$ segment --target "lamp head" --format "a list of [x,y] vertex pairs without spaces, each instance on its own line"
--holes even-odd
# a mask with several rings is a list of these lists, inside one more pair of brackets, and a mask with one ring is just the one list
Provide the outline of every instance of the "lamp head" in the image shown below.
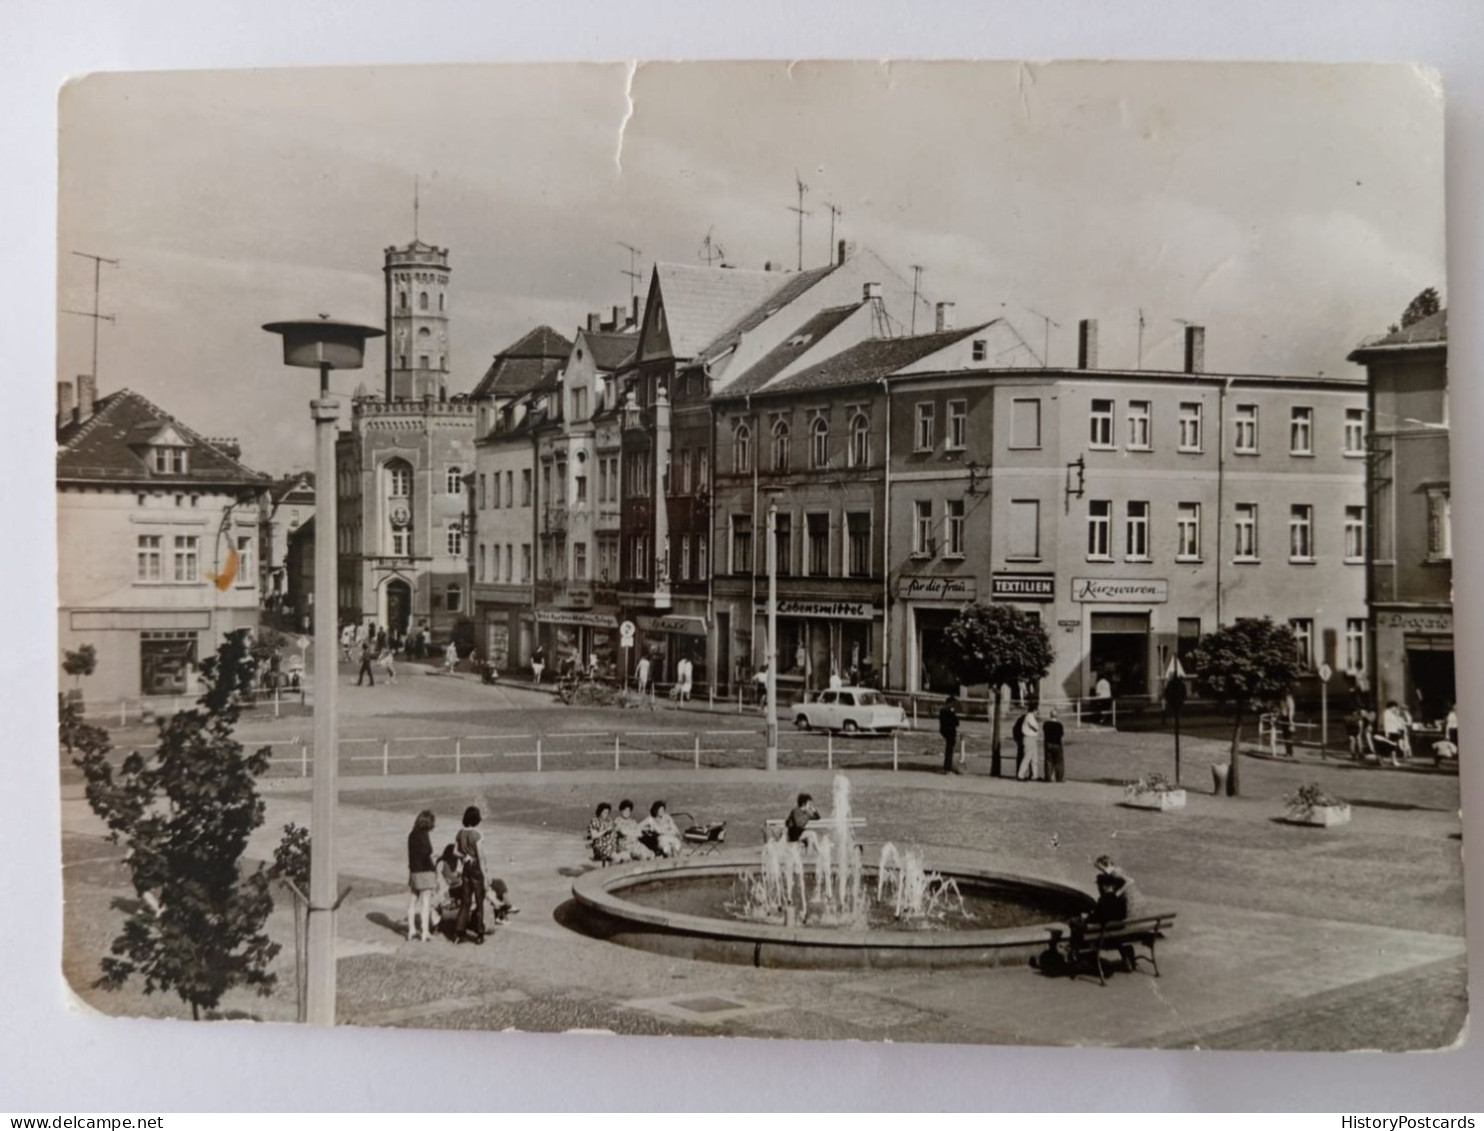
[[376,327],[335,320],[325,313],[314,319],[284,321],[265,324],[263,329],[282,336],[285,365],[321,369],[360,369],[364,363],[365,344],[368,339],[382,336],[384,331]]

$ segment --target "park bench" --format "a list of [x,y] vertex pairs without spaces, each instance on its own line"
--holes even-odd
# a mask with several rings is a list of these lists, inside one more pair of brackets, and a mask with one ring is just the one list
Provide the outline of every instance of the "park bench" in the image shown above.
[[[1153,969],[1155,978],[1160,976],[1155,951],[1157,942],[1166,937],[1166,931],[1173,926],[1177,914],[1171,912],[1118,921],[1101,922],[1093,921],[1072,925],[1070,929],[1059,926],[1049,928],[1051,947],[1061,953],[1074,978],[1080,976],[1081,963],[1092,958],[1097,970],[1100,985],[1106,984],[1103,954],[1110,951],[1133,955],[1132,964],[1135,968],[1139,960],[1147,961]],[[1143,946],[1148,951],[1147,955],[1136,952],[1136,946]]]
[[[786,836],[786,818],[769,818],[764,820],[764,841],[784,840]],[[827,831],[834,828],[834,819],[826,814],[809,822],[808,829],[812,830],[816,829]],[[865,818],[852,816],[846,822],[849,828],[854,831],[864,828],[866,824]]]

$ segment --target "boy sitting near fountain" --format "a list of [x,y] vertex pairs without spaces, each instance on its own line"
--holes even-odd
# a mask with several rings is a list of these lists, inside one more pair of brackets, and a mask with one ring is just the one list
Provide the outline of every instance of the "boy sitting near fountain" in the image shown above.
[[787,842],[799,842],[811,847],[816,843],[815,835],[807,829],[809,823],[820,819],[820,812],[813,804],[811,794],[801,792],[796,798],[796,806],[788,815],[785,821],[785,834]]
[[662,799],[653,803],[650,809],[650,815],[640,826],[640,835],[644,845],[662,857],[673,858],[679,854],[682,844],[681,834],[673,819],[667,812],[666,804]]
[[654,854],[642,841],[642,826],[633,818],[633,801],[625,799],[620,802],[618,819],[614,822],[618,836],[617,855],[614,862],[629,860],[638,861],[652,859]]

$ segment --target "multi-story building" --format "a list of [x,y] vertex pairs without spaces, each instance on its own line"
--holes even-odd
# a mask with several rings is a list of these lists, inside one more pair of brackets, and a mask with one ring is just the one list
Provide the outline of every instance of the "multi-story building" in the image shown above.
[[540,507],[535,478],[534,440],[539,425],[553,412],[561,391],[560,372],[573,344],[548,326],[539,326],[498,354],[472,395],[477,411],[478,436],[474,443],[471,549],[477,646],[501,669],[525,665],[536,645],[536,626],[543,611],[536,607],[534,586],[537,578],[536,545]]
[[57,471],[59,571],[59,641],[62,651],[93,645],[98,662],[84,689],[86,696],[101,699],[194,694],[199,660],[213,652],[226,632],[258,625],[259,582],[256,547],[260,494],[270,485],[267,477],[240,464],[233,442],[205,439],[139,394],[124,389],[98,400],[90,376],[78,380],[77,405],[72,407],[70,382],[60,384]]
[[[1374,657],[1374,693],[1379,706],[1393,699],[1408,706],[1420,722],[1441,719],[1455,699],[1453,633],[1446,309],[1361,346],[1348,357],[1368,370],[1370,447],[1368,494],[1371,520],[1368,589]],[[1364,432],[1366,416],[1359,416],[1357,426]]]
[[448,639],[469,612],[464,479],[473,464],[475,408],[468,398],[448,395],[448,251],[415,240],[404,248],[386,248],[384,269],[387,321],[385,383],[380,398],[361,391],[353,400],[350,429],[337,439],[337,491],[338,607],[341,621],[376,624],[399,638],[417,627],[429,630],[435,638]]
[[1364,669],[1364,574],[1364,392],[1358,380],[1205,373],[1203,329],[1188,328],[1185,368],[1177,373],[1098,369],[1095,323],[1083,323],[1077,369],[1042,369],[1027,344],[1004,321],[951,331],[946,308],[933,335],[861,341],[838,353],[826,344],[754,387],[746,376],[717,398],[715,541],[728,548],[715,564],[718,615],[751,625],[750,640],[738,635],[731,650],[760,662],[762,602],[768,499],[778,500],[779,678],[817,688],[834,671],[866,670],[865,656],[879,659],[891,688],[945,691],[955,685],[942,660],[941,633],[967,599],[1013,603],[1046,622],[1057,656],[1040,694],[1079,698],[1106,674],[1120,696],[1154,695],[1169,658],[1195,645],[1201,634],[1241,616],[1271,615],[1293,626],[1309,666]]
[[259,585],[265,607],[278,611],[289,606],[290,583],[287,570],[289,541],[292,534],[313,517],[315,503],[314,476],[312,472],[302,472],[276,480],[263,495],[259,520]]

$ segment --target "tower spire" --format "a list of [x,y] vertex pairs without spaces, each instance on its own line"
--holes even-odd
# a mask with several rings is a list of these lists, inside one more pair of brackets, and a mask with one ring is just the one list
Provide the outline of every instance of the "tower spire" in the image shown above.
[[414,242],[417,242],[419,238],[420,188],[420,178],[415,173],[414,184]]

